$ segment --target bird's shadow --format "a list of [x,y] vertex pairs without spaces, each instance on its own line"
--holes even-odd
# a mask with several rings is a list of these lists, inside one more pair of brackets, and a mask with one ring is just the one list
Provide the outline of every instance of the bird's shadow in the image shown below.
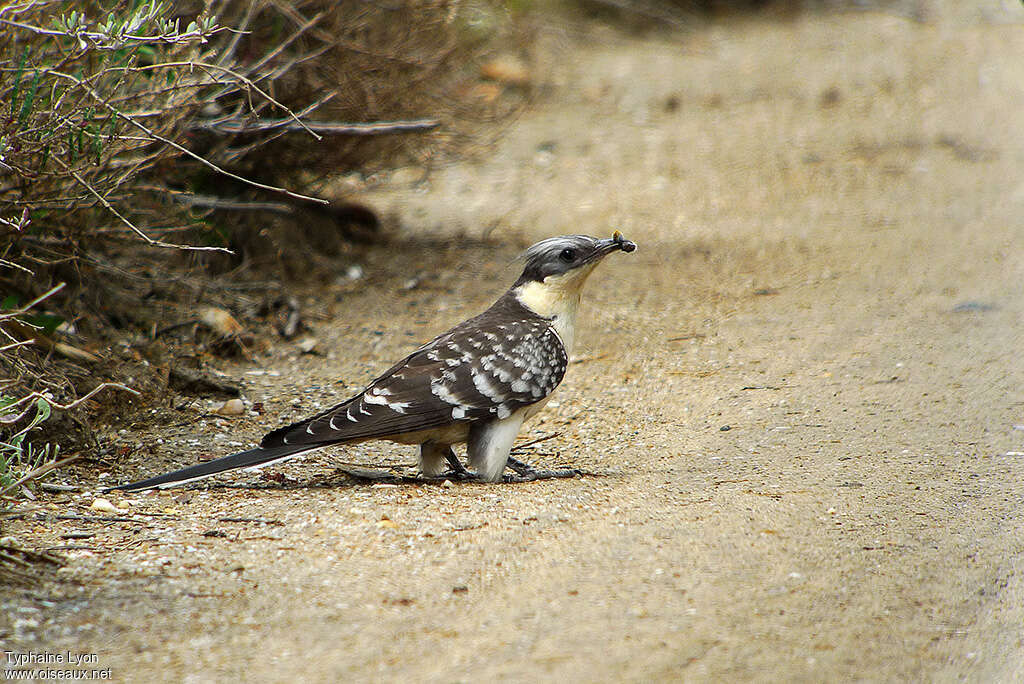
[[547,471],[539,471],[530,475],[506,474],[500,483],[482,481],[473,476],[450,471],[439,476],[427,476],[402,472],[397,469],[384,470],[348,465],[336,467],[333,472],[305,480],[299,480],[280,475],[270,475],[265,481],[244,483],[209,483],[205,489],[232,489],[278,491],[305,489],[332,489],[363,488],[377,484],[386,484],[398,486],[439,486],[446,487],[470,485],[522,484],[543,480],[610,477],[610,473],[588,471],[572,468],[564,468]]

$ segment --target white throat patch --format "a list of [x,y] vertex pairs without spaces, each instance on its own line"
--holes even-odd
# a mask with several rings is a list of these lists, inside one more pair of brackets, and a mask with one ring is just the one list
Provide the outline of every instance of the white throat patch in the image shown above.
[[519,286],[513,292],[519,302],[540,316],[551,319],[553,327],[560,337],[568,355],[570,356],[574,342],[576,319],[583,289],[586,280],[598,263],[595,262],[560,275],[546,277],[542,282],[532,281]]

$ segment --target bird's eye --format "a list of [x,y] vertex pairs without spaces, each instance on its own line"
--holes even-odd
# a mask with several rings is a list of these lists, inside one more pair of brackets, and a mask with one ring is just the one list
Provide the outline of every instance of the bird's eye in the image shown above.
[[566,248],[560,253],[559,257],[563,262],[570,263],[574,261],[576,256],[575,250],[570,248]]

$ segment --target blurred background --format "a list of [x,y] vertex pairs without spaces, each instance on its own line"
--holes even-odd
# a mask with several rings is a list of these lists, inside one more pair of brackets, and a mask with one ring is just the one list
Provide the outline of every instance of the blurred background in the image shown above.
[[[68,2],[37,0],[0,7],[0,497],[31,497],[55,464],[90,471],[115,464],[129,453],[114,445],[121,425],[158,425],[163,412],[199,400],[230,401],[242,392],[221,370],[225,364],[272,357],[280,348],[318,354],[315,328],[337,316],[387,314],[395,292],[438,289],[472,297],[474,276],[508,280],[507,265],[523,245],[558,232],[609,234],[614,228],[651,249],[644,277],[614,283],[622,297],[667,314],[644,321],[649,335],[670,335],[683,315],[712,328],[729,315],[737,296],[772,294],[781,282],[818,282],[840,271],[871,271],[881,237],[906,232],[904,260],[941,225],[956,248],[938,268],[953,268],[1010,198],[1021,151],[1015,115],[1022,101],[1017,38],[1024,15],[1018,2],[962,3],[945,0],[601,0],[514,2]],[[365,302],[350,295],[370,289],[382,294]]]

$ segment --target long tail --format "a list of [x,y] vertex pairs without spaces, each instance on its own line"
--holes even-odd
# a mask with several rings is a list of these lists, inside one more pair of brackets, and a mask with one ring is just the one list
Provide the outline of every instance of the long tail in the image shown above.
[[267,448],[259,447],[227,456],[147,479],[128,484],[113,487],[107,490],[135,491],[154,488],[164,489],[211,476],[215,474],[241,468],[256,469],[319,447],[321,444],[285,445]]

